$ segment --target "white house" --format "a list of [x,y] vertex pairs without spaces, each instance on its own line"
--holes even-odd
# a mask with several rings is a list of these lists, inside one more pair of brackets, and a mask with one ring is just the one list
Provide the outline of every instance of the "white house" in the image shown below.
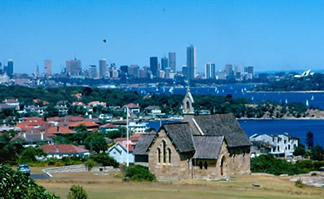
[[47,154],[46,158],[52,158],[61,159],[64,157],[71,157],[75,156],[80,157],[87,157],[90,155],[89,150],[78,147],[71,144],[56,144],[52,145],[43,145],[38,148],[44,149],[42,150]]
[[283,157],[293,156],[293,153],[295,149],[298,145],[298,138],[293,137],[289,135],[288,136],[288,132],[283,134],[274,135],[260,134],[262,135],[255,134],[250,137],[250,141],[253,143],[259,143],[263,144],[268,145],[269,149],[270,149],[269,154],[272,154],[278,156],[285,156]]
[[[117,143],[108,149],[108,155],[113,158],[119,163],[122,164],[126,164],[127,162],[127,148],[119,142]],[[134,155],[133,153],[134,149],[132,145],[129,145],[129,152],[128,156],[129,160],[129,163],[132,164],[134,163]]]

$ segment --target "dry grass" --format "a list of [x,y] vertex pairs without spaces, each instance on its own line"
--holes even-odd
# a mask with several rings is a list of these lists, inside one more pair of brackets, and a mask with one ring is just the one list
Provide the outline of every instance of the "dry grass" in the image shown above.
[[[217,198],[221,199],[236,198],[267,198],[271,199],[276,198],[316,198],[320,199],[324,198],[324,189],[308,187],[301,188],[297,188],[294,182],[290,182],[288,177],[264,176],[241,176],[228,181],[209,182],[201,181],[168,182],[140,183],[125,183],[119,178],[114,178],[113,175],[95,175],[96,173],[88,172],[90,173],[70,173],[54,174],[54,177],[48,180],[38,180],[37,183],[43,186],[49,191],[53,192],[63,198],[65,198],[70,188],[73,184],[78,184],[84,187],[90,197],[98,199],[111,198],[150,198],[163,199],[205,198]],[[260,184],[260,188],[251,187],[253,183]]]

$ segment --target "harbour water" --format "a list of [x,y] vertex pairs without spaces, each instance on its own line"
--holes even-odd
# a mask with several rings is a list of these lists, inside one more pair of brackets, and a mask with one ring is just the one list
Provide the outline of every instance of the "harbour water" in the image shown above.
[[[288,134],[293,136],[299,138],[301,143],[305,144],[306,140],[306,135],[308,131],[312,132],[314,136],[314,144],[320,145],[324,147],[324,120],[238,120],[242,128],[247,135],[250,136],[254,134],[273,134],[273,135],[285,133],[287,132]],[[173,122],[177,121],[152,121],[154,122],[149,122],[148,126],[156,129],[157,130],[159,129],[161,124]]]

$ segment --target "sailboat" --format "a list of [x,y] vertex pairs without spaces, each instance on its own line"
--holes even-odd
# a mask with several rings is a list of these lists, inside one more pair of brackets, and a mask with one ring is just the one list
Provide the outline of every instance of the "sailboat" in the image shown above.
[[307,108],[309,106],[309,102],[307,98],[306,103]]
[[312,95],[311,99],[313,102],[314,98],[314,95]]
[[251,98],[252,102],[254,99],[253,95]]
[[288,104],[288,101],[286,97],[285,102],[285,104]]

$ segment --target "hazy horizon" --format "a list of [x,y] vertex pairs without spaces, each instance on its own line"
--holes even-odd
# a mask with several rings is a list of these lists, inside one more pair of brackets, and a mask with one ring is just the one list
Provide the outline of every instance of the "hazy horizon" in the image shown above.
[[[204,66],[208,61],[216,64],[217,69],[223,69],[226,63],[244,66],[254,65],[256,71],[300,71],[310,69],[316,71],[324,69],[324,58],[322,54],[324,50],[324,28],[322,24],[324,1],[275,1],[257,0],[235,1],[72,1],[42,1],[38,0],[26,1],[1,1],[0,39],[0,62],[5,66],[8,59],[14,59],[16,73],[30,73],[36,71],[37,64],[43,72],[43,64],[45,59],[52,59],[53,72],[59,72],[65,65],[66,60],[76,58],[81,59],[83,69],[92,64],[98,65],[99,59],[106,58],[109,63],[116,63],[117,66],[135,64],[142,66],[149,66],[149,57],[154,56],[161,58],[171,52],[177,52],[177,70],[180,70],[182,65],[186,64],[186,47],[192,44],[197,48],[197,71],[204,72]],[[107,43],[103,42],[106,38]]]

